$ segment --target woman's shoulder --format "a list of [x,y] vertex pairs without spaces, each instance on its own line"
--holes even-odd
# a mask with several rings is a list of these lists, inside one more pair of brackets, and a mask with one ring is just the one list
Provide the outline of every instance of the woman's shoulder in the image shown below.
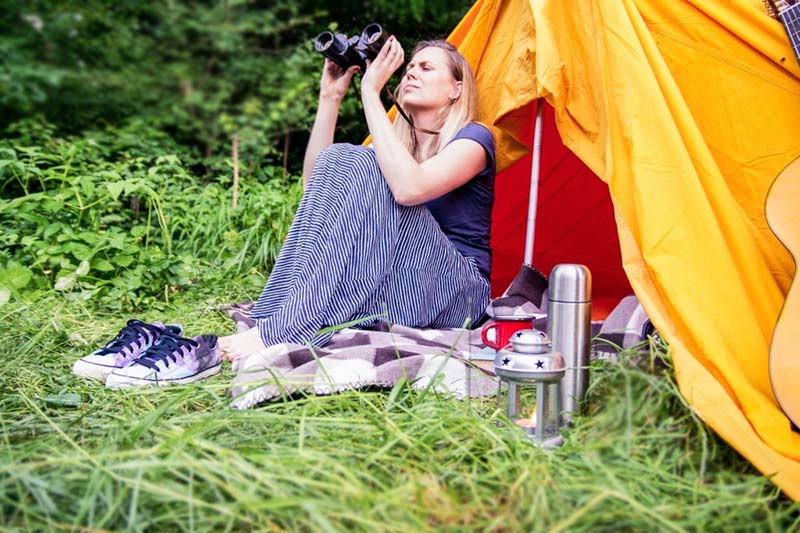
[[487,159],[486,170],[494,169],[496,164],[495,155],[495,142],[493,133],[488,127],[478,122],[470,122],[463,126],[456,134],[453,139],[468,139],[482,146],[486,154]]
[[473,139],[479,142],[487,149],[494,150],[495,141],[492,131],[485,125],[479,122],[469,122],[463,126],[456,134],[453,139],[466,138]]
[[480,122],[473,121],[467,123],[462,126],[458,133],[460,134],[464,133],[468,133],[486,135],[493,137],[491,129],[487,126]]

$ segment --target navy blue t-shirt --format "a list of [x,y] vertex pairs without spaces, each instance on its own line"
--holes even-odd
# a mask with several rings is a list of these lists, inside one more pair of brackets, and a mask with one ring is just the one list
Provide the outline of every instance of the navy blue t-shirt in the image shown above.
[[494,199],[495,157],[494,138],[486,127],[476,123],[470,123],[463,127],[450,142],[459,139],[470,139],[481,145],[486,153],[486,168],[462,186],[426,203],[428,208],[445,234],[463,256],[473,258],[480,272],[488,281],[491,267],[490,233],[491,223],[491,215]]

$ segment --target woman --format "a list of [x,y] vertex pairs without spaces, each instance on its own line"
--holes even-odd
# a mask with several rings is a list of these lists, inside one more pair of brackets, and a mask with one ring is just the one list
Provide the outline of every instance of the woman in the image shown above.
[[305,192],[289,233],[264,290],[250,314],[258,327],[220,339],[220,349],[232,361],[281,342],[324,344],[332,334],[317,334],[321,328],[346,322],[374,323],[377,315],[392,323],[421,327],[460,327],[479,318],[488,304],[490,258],[489,233],[494,181],[494,145],[490,130],[473,122],[477,98],[474,77],[464,58],[449,44],[442,41],[424,41],[415,48],[395,97],[414,126],[399,117],[391,124],[378,94],[405,59],[401,44],[391,36],[374,61],[368,64],[361,81],[361,98],[372,141],[372,148],[332,143],[339,107],[357,67],[345,71],[326,59],[321,82],[319,105],[304,161],[303,176]]

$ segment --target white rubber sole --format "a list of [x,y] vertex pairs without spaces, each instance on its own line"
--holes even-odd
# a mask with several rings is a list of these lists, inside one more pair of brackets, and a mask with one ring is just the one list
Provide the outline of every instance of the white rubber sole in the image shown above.
[[107,378],[117,367],[101,365],[94,363],[87,362],[79,358],[73,365],[72,373],[81,377],[93,379],[105,382]]
[[154,379],[138,378],[125,375],[116,374],[112,372],[108,374],[105,383],[106,387],[111,388],[119,388],[141,386],[163,386],[185,384],[200,380],[218,374],[221,370],[222,362],[193,375],[175,379]]

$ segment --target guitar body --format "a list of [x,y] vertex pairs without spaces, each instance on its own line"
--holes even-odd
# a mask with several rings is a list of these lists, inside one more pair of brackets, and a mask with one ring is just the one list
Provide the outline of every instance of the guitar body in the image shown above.
[[[772,388],[780,406],[796,427],[800,427],[800,290],[796,273],[787,295],[775,327],[769,351],[769,371]],[[797,268],[800,251],[800,157],[789,164],[777,177],[767,195],[765,208],[767,221],[773,232],[790,252]]]

